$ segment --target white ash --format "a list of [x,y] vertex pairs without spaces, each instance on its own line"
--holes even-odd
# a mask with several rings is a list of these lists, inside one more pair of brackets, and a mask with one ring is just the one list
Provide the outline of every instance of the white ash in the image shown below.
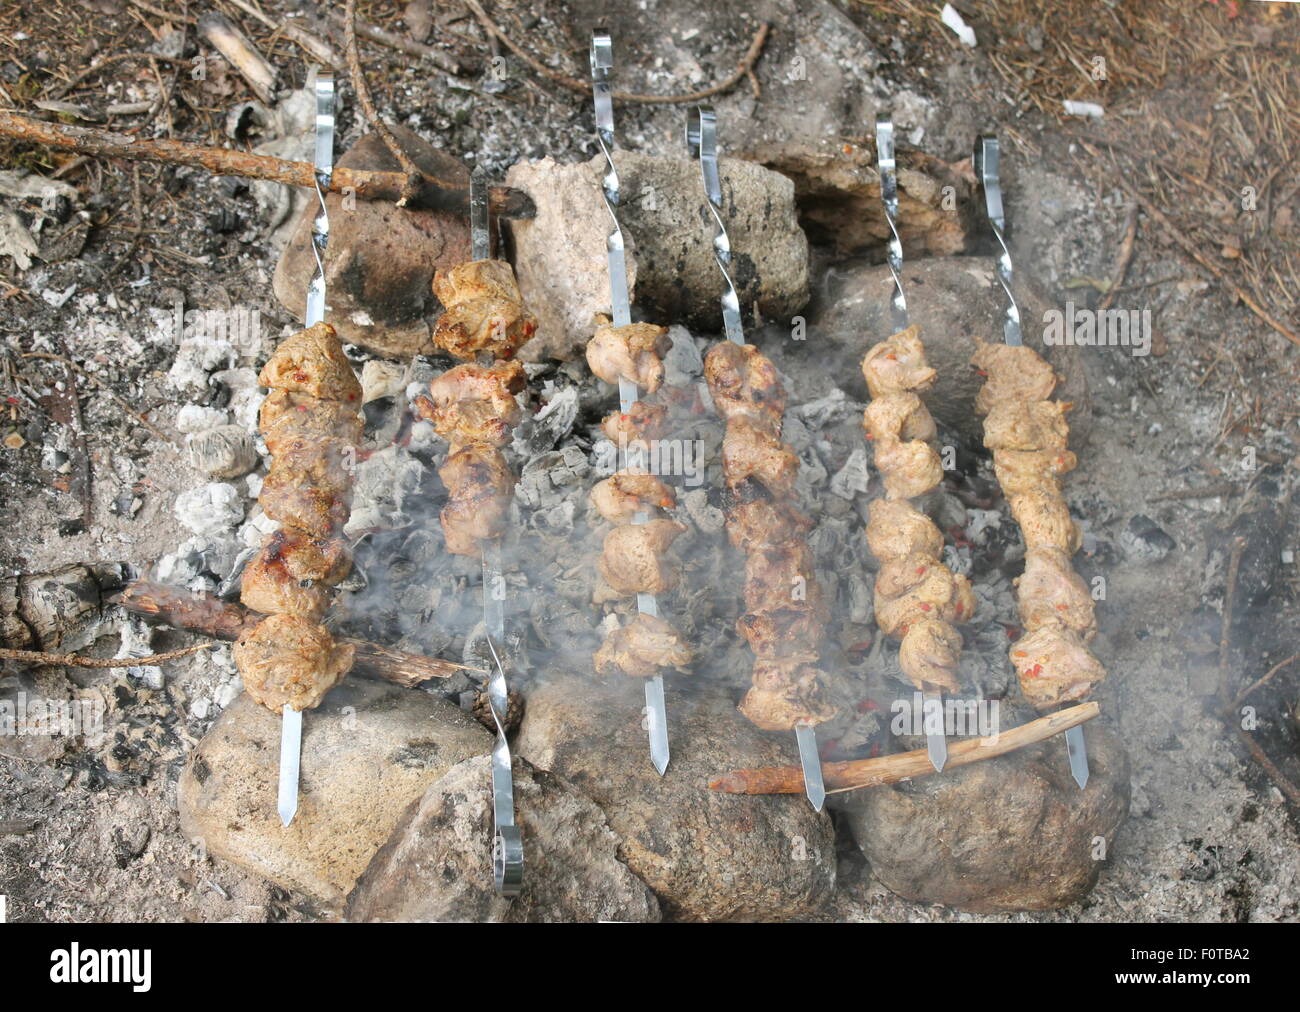
[[178,412],[174,424],[176,429],[183,434],[192,434],[229,424],[230,420],[229,412],[220,409],[194,404],[184,404]]
[[834,422],[838,422],[849,414],[858,414],[865,410],[864,406],[848,399],[844,391],[835,387],[825,396],[792,407],[788,413],[798,416],[811,429],[822,429]]
[[680,502],[688,518],[703,535],[716,536],[723,531],[726,521],[725,515],[721,509],[709,503],[708,492],[704,487],[688,491],[680,497]]
[[207,390],[209,374],[220,368],[233,366],[237,362],[238,353],[232,341],[199,331],[183,339],[178,346],[173,364],[167,374],[168,382],[177,389],[198,394]]
[[695,340],[687,329],[680,325],[672,325],[668,331],[668,336],[672,342],[672,346],[664,357],[665,383],[674,387],[687,387],[703,374],[703,359],[701,351]]
[[408,442],[408,449],[414,453],[422,453],[432,450],[439,444],[440,440],[433,425],[426,421],[420,420],[413,423],[411,427]]
[[412,521],[403,508],[408,496],[419,488],[425,467],[404,448],[393,445],[373,453],[358,463],[355,473],[352,514],[344,532],[351,539],[368,530],[388,530],[406,526]]
[[1001,530],[1003,519],[1000,511],[975,508],[967,508],[966,536],[974,543],[982,543],[987,530]]
[[223,533],[235,527],[244,519],[245,509],[243,498],[234,486],[223,482],[213,482],[179,493],[174,506],[174,513],[178,521],[185,527],[196,534],[210,536]]
[[232,479],[245,475],[257,466],[260,458],[252,436],[245,427],[235,425],[223,425],[191,434],[186,441],[188,460],[191,466],[215,478]]
[[362,402],[367,403],[384,398],[395,398],[403,394],[407,387],[406,381],[407,369],[399,363],[378,359],[372,359],[365,362],[361,370],[360,379],[362,390]]
[[849,612],[849,621],[859,625],[870,625],[874,618],[874,578],[853,569],[848,572],[847,585]]
[[580,407],[579,391],[577,387],[567,387],[555,393],[533,416],[530,430],[525,439],[528,450],[537,451],[552,449],[572,432]]
[[[114,657],[119,659],[149,656],[155,652],[151,646],[153,631],[139,616],[125,616],[120,626],[121,644]],[[164,680],[162,669],[155,664],[126,667],[125,671],[129,676],[139,679],[149,688],[159,690],[163,688]]]

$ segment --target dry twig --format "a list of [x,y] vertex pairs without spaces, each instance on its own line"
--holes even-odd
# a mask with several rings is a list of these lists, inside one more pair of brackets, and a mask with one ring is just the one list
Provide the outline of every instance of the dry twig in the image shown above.
[[[1090,701],[1036,719],[1006,732],[983,738],[961,740],[950,745],[945,770],[1002,755],[1058,734],[1098,716],[1101,709],[1096,701]],[[912,779],[935,772],[925,748],[876,758],[822,764],[823,779],[830,793],[839,793]],[[709,786],[714,791],[745,794],[801,794],[805,791],[802,770],[797,765],[736,770],[710,781]]]
[[113,658],[100,658],[88,657],[77,654],[65,654],[0,648],[0,660],[11,660],[41,666],[59,666],[95,669],[110,669],[139,666],[156,665],[217,646],[216,642],[207,642],[167,652],[141,657]]

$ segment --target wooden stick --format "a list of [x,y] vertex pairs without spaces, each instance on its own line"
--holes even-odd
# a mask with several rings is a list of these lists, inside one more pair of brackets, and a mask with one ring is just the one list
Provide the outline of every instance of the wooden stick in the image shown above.
[[197,24],[197,33],[223,56],[240,74],[263,104],[272,105],[275,99],[277,83],[275,70],[242,32],[221,13],[214,11],[202,15]]
[[113,658],[96,658],[75,654],[62,654],[4,648],[0,648],[0,659],[28,663],[38,666],[60,666],[99,669],[107,669],[161,664],[215,646],[212,641],[158,654],[141,657]]
[[[0,111],[0,136],[95,157],[179,164],[204,169],[216,175],[232,175],[315,189],[313,164],[223,148],[195,146],[168,139],[147,140],[120,133],[35,120],[6,111]],[[403,172],[334,168],[329,192],[354,194],[358,199],[399,201],[408,179]],[[468,215],[468,182],[435,178],[422,172],[415,196],[407,202],[407,207],[444,210]],[[510,187],[491,187],[489,193],[492,213],[514,219],[535,217],[536,209],[530,197],[521,191]]]
[[[236,640],[242,632],[259,624],[264,616],[239,604],[223,601],[209,594],[138,579],[130,585],[120,595],[120,602],[127,611],[151,621],[225,640]],[[442,659],[413,654],[363,640],[346,638],[340,642],[351,643],[356,649],[354,667],[369,674],[406,687],[413,687],[432,678],[447,678],[462,670],[475,671],[479,669]]]
[[[962,740],[949,745],[946,770],[1002,755],[1058,734],[1098,716],[1100,708],[1098,702],[1090,701],[1039,718],[1000,734],[983,738]],[[833,794],[917,778],[935,772],[926,749],[918,750],[876,758],[822,764],[824,782]],[[805,791],[802,770],[797,765],[736,770],[709,781],[710,790],[743,794],[801,794]]]

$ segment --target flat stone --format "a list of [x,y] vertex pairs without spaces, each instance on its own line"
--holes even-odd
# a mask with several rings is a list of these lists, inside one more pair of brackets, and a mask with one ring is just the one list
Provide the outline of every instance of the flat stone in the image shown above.
[[[528,193],[537,205],[537,218],[511,222],[521,293],[539,321],[538,334],[519,354],[528,361],[550,356],[567,360],[580,355],[593,332],[593,314],[610,310],[605,239],[610,225],[600,186],[606,162],[599,156],[584,163],[563,166],[551,159],[517,163],[507,173],[507,183]],[[622,150],[616,155],[621,191],[619,219],[627,245],[628,274],[637,307],[651,319],[719,332],[722,328],[719,302],[722,280],[713,254],[711,218],[707,225],[698,162]],[[746,313],[756,309],[767,318],[789,319],[808,299],[808,243],[796,219],[792,181],[753,162],[725,158],[720,161],[724,217],[734,253],[732,272]]]
[[[331,231],[326,262],[327,320],[345,342],[357,344],[377,355],[401,359],[434,351],[427,319],[440,307],[430,288],[435,270],[449,268],[470,258],[468,223],[464,216],[450,212],[399,208],[389,201],[369,201],[332,193],[325,198]],[[305,309],[306,289],[317,265],[310,244],[311,221],[319,208],[314,196],[303,209],[273,275],[274,295],[288,311],[301,320]],[[468,172],[458,160],[436,149],[407,128],[396,125],[390,128],[420,169],[442,178],[468,180]],[[377,134],[366,134],[337,161],[340,167],[399,172],[397,162]]]
[[613,831],[623,838],[619,856],[631,870],[654,890],[667,917],[680,920],[787,920],[811,913],[831,895],[835,879],[834,832],[829,815],[814,813],[803,798],[724,795],[707,789],[708,779],[727,769],[794,762],[793,736],[764,735],[742,718],[730,696],[676,679],[668,683],[668,712],[672,760],[662,779],[650,763],[645,726],[643,685],[630,679],[602,685],[590,678],[563,677],[533,689],[515,747],[516,753],[570,781],[602,807]]
[[[936,385],[923,396],[935,418],[976,445],[982,445],[982,424],[974,409],[975,395],[984,380],[970,367],[975,335],[987,341],[1001,341],[1005,304],[993,257],[937,257],[904,262],[903,279],[910,321],[918,325],[930,365],[939,371]],[[835,269],[829,290],[820,294],[810,308],[807,341],[810,353],[823,355],[828,370],[852,398],[868,400],[860,363],[869,349],[895,332],[889,315],[894,283],[887,264]],[[1127,349],[1044,345],[1042,319],[1052,303],[1029,274],[1017,270],[1015,285],[1025,343],[1043,355],[1064,378],[1053,396],[1074,403],[1069,416],[1072,449],[1078,450],[1087,441],[1093,418],[1084,355],[1127,354]]]
[[560,778],[516,758],[513,768],[516,810],[526,852],[523,891],[508,900],[495,894],[492,859],[493,829],[490,756],[480,756],[458,764],[429,787],[422,799],[409,808],[391,837],[370,863],[348,900],[346,919],[357,921],[444,922],[525,922],[658,921],[661,913],[653,893],[619,858],[620,843],[598,805]]
[[280,718],[242,694],[220,716],[192,754],[179,781],[177,795],[182,830],[190,840],[201,840],[209,853],[261,875],[285,887],[300,890],[331,906],[340,905],[376,852],[387,841],[408,805],[422,797],[427,787],[459,762],[490,750],[492,737],[472,718],[454,706],[428,694],[353,676],[331,691],[319,708],[304,713],[299,809],[290,827],[282,826],[277,811]]
[[1071,777],[1062,736],[1004,756],[917,779],[909,784],[857,792],[847,813],[848,826],[876,876],[887,888],[908,900],[946,905],[977,913],[1054,910],[1082,900],[1096,884],[1118,828],[1129,811],[1129,760],[1116,734],[1094,721],[1084,727],[1091,768],[1087,788],[1081,792]]

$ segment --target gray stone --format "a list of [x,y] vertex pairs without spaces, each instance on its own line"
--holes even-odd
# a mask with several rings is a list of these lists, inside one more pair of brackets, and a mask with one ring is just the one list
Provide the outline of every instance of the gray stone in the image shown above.
[[834,831],[828,815],[814,813],[802,798],[723,795],[708,789],[708,779],[733,768],[793,762],[793,736],[764,735],[738,714],[730,697],[682,679],[670,681],[668,710],[672,759],[666,775],[660,778],[649,761],[643,711],[643,686],[627,678],[608,684],[570,675],[533,689],[515,747],[516,753],[570,781],[602,807],[613,831],[622,837],[621,860],[657,894],[666,916],[682,920],[752,919],[782,921],[808,914],[829,897],[835,882]]
[[658,921],[660,908],[652,892],[618,859],[620,840],[610,829],[599,806],[558,777],[518,759],[514,764],[515,804],[525,850],[524,890],[510,901],[496,895],[493,882],[492,855],[493,830],[490,757],[480,756],[458,764],[428,788],[421,800],[407,811],[394,833],[371,862],[349,898],[345,917],[354,921],[446,922],[481,921],[504,922]]
[[[605,240],[610,224],[599,184],[606,166],[602,155],[582,164],[562,165],[550,159],[515,164],[507,173],[507,183],[528,192],[537,205],[537,218],[512,222],[521,292],[540,323],[537,335],[520,353],[528,361],[550,356],[566,359],[578,356],[593,333],[593,314],[610,311]],[[704,202],[698,164],[683,157],[670,158],[620,150],[617,161],[622,195],[619,218],[628,246],[629,280],[636,304],[649,318],[718,332],[722,328],[719,304],[721,278],[713,255],[711,227],[701,215]],[[753,162],[725,158],[720,162],[724,198],[722,211],[734,251],[733,272],[743,306],[771,318],[787,319],[802,308],[808,297],[808,243],[795,218],[792,181]]]
[[[936,419],[977,445],[982,443],[981,419],[974,412],[974,397],[983,381],[970,365],[976,335],[987,341],[1001,340],[1005,301],[997,279],[995,260],[984,257],[926,258],[904,263],[904,284],[911,323],[919,325],[929,362],[939,373],[937,382],[924,398]],[[850,397],[866,401],[867,394],[860,361],[873,345],[891,336],[890,305],[894,284],[887,265],[836,269],[830,289],[820,294],[811,308],[807,346],[824,357],[828,373],[838,378]],[[1044,355],[1064,378],[1054,396],[1071,402],[1071,446],[1077,451],[1088,439],[1093,417],[1084,362],[1085,351],[1100,354],[1115,350],[1043,345],[1041,319],[1052,303],[1027,272],[1017,270],[1015,289],[1021,312],[1025,343]]]
[[[382,356],[401,359],[434,351],[426,318],[439,307],[430,287],[435,269],[447,269],[469,258],[468,222],[464,216],[450,212],[399,208],[390,202],[349,199],[346,209],[344,195],[332,194],[325,199],[330,221],[329,255],[325,265],[329,307],[325,319],[337,329],[341,338]],[[305,307],[306,288],[316,266],[310,243],[311,222],[319,206],[313,198],[304,207],[275,270],[273,285],[276,297],[290,313],[301,320]],[[440,178],[467,180],[469,174],[458,160],[436,149],[407,128],[397,125],[390,127],[420,169]],[[391,153],[375,133],[365,135],[337,161],[341,167],[387,171],[400,169]]]
[[[871,864],[873,874],[890,890],[912,901],[942,904],[977,913],[1057,909],[1080,900],[1095,886],[1117,829],[1129,812],[1129,760],[1117,735],[1094,721],[1084,727],[1091,765],[1087,790],[1080,791],[1071,776],[1061,736],[1019,751],[899,785],[856,792],[847,816],[849,829]],[[1009,720],[1010,705],[1003,701],[1002,720]]]
[[188,839],[201,841],[209,853],[331,905],[340,905],[378,849],[388,840],[405,809],[454,765],[491,748],[491,736],[470,716],[434,696],[353,676],[331,692],[319,708],[305,712],[299,809],[290,827],[282,826],[276,809],[281,718],[242,694],[218,719],[195,749],[178,783],[177,796],[182,829]]

